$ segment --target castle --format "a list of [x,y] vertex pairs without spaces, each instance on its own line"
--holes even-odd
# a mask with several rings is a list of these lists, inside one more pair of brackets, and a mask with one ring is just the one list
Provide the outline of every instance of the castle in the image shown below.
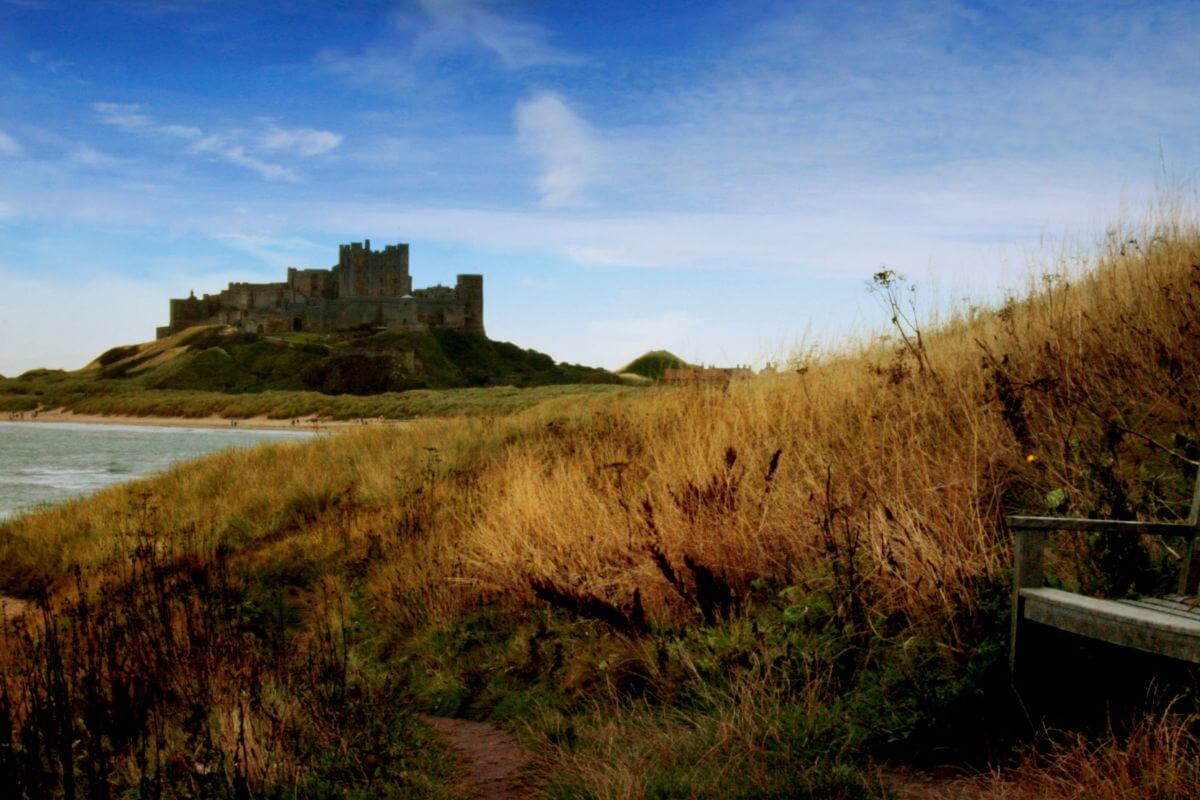
[[219,294],[170,300],[170,324],[157,328],[157,338],[163,338],[195,325],[219,323],[262,334],[290,331],[332,331],[367,326],[414,330],[445,327],[483,335],[483,276],[476,274],[459,274],[454,288],[442,286],[413,290],[409,267],[409,244],[386,245],[382,251],[371,251],[370,241],[339,246],[339,263],[330,269],[288,269],[286,283],[231,283]]

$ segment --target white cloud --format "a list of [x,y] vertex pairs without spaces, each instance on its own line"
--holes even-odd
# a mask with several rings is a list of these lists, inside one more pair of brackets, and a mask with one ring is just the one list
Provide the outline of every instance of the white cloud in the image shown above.
[[263,149],[287,151],[306,157],[311,157],[325,153],[339,146],[343,140],[343,135],[329,131],[303,128],[285,129],[272,124],[260,140],[260,145]]
[[574,113],[559,95],[548,92],[543,92],[517,104],[514,114],[519,143],[542,162],[543,169],[536,182],[543,206],[550,208],[576,207],[588,204],[586,190],[597,159],[597,148],[586,123]]
[[119,128],[130,131],[144,130],[154,128],[154,123],[150,118],[140,112],[140,106],[133,104],[123,104],[107,102],[96,102],[91,105],[104,123]]
[[351,84],[385,88],[394,91],[412,86],[415,78],[409,57],[404,54],[398,54],[391,48],[372,47],[360,53],[351,54],[335,48],[327,48],[318,52],[314,60],[319,67]]
[[308,240],[300,237],[277,237],[236,233],[221,233],[212,237],[230,247],[249,254],[275,268],[312,266],[316,263],[322,264],[333,259],[327,250]]
[[[301,177],[291,168],[265,160],[249,152],[246,145],[238,141],[239,136],[236,132],[208,133],[194,126],[171,123],[159,123],[142,111],[139,105],[102,102],[91,104],[104,123],[129,132],[151,134],[188,143],[184,152],[214,158],[251,171],[268,181],[283,182],[298,182]],[[328,141],[323,136],[341,136],[327,132],[296,129],[304,134],[318,134],[317,138],[300,136],[287,148],[306,156],[316,153],[303,151],[326,145]],[[271,130],[260,140],[260,146],[264,146],[274,132],[289,133],[273,125]],[[277,146],[269,149],[280,150],[285,148]]]
[[119,163],[118,159],[97,150],[86,143],[82,143],[76,147],[71,156],[72,160],[78,163],[88,167],[100,168],[109,167]]
[[[581,62],[580,58],[551,45],[549,32],[536,24],[504,17],[483,8],[480,3],[469,0],[422,0],[421,5],[428,18],[428,25],[417,38],[416,53],[438,53],[472,47],[480,47],[493,53],[507,69],[517,70],[550,65],[573,65]],[[401,25],[407,20],[401,17]]]
[[542,26],[496,13],[471,0],[421,0],[417,11],[398,12],[394,17],[393,33],[382,37],[359,52],[348,52],[330,47],[316,54],[316,64],[350,83],[379,86],[391,90],[426,88],[432,83],[444,83],[445,76],[420,69],[427,62],[438,62],[465,54],[482,54],[506,70],[518,71],[536,68],[572,66],[584,63],[583,58],[551,44],[551,33]]
[[17,157],[23,154],[23,149],[16,140],[3,131],[0,131],[0,157]]
[[290,169],[246,154],[243,146],[232,146],[218,151],[219,157],[231,164],[237,165],[255,172],[268,181],[299,182],[300,178],[296,172]]
[[190,126],[173,124],[159,126],[159,129],[163,134],[183,139],[196,139],[204,134],[200,129]]
[[269,162],[248,154],[244,146],[227,142],[223,137],[214,135],[204,137],[190,146],[189,150],[195,153],[208,154],[226,162],[255,172],[267,181],[286,182],[299,182],[299,175],[289,168]]

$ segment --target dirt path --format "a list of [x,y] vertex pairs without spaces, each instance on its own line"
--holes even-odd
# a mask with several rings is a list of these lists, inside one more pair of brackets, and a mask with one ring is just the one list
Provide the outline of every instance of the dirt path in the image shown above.
[[533,790],[521,772],[528,760],[511,734],[493,725],[443,717],[422,717],[423,721],[444,735],[461,758],[469,771],[463,788],[472,792],[477,800],[529,800],[534,797]]
[[898,800],[990,800],[997,796],[989,790],[989,782],[986,775],[964,775],[961,771],[950,769],[917,770],[903,767],[882,767],[877,772],[880,783],[894,793]]

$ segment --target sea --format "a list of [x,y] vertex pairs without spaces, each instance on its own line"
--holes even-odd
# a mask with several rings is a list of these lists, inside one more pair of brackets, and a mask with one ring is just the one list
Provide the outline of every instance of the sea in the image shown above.
[[290,430],[221,429],[44,422],[0,421],[0,520],[39,507],[86,495],[113,484],[162,471],[175,463],[232,447],[250,447],[267,442],[298,441],[313,435],[312,431]]

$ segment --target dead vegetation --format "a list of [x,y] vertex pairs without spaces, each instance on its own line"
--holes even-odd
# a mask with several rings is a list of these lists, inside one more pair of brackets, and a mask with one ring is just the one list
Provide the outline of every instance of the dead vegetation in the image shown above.
[[[796,796],[869,797],[874,790],[863,762],[972,738],[1002,639],[1002,601],[1010,544],[1002,519],[1013,510],[1172,521],[1183,516],[1200,451],[1200,232],[1172,217],[1140,231],[1116,233],[1086,271],[1059,265],[998,308],[967,308],[932,324],[913,311],[901,276],[882,272],[875,282],[896,326],[892,334],[806,362],[804,369],[715,388],[660,389],[632,395],[557,399],[511,416],[419,421],[401,431],[362,430],[300,446],[229,453],[0,526],[0,593],[53,598],[7,650],[4,756],[29,775],[26,785],[66,791],[67,781],[174,787],[173,769],[233,796],[300,775],[360,782],[395,739],[367,724],[383,690],[369,675],[394,664],[418,698],[437,696],[488,713],[505,697],[531,697],[520,717],[559,777],[549,790],[563,796]],[[1068,772],[1096,798],[1148,780],[1166,797],[1194,796],[1200,783],[1193,722],[1170,714],[1101,742],[1047,744],[987,791],[1015,791],[1007,776],[1054,797],[1068,797]],[[1170,580],[1179,551],[1080,537],[1080,551],[1063,546],[1049,564],[1057,579],[1093,591],[1147,590]],[[114,699],[154,683],[144,718],[124,720]],[[355,742],[348,773],[330,767],[344,738]],[[139,492],[154,499],[146,517],[130,513]],[[511,636],[476,628],[489,612]],[[136,532],[153,532],[148,551],[138,551]]]

